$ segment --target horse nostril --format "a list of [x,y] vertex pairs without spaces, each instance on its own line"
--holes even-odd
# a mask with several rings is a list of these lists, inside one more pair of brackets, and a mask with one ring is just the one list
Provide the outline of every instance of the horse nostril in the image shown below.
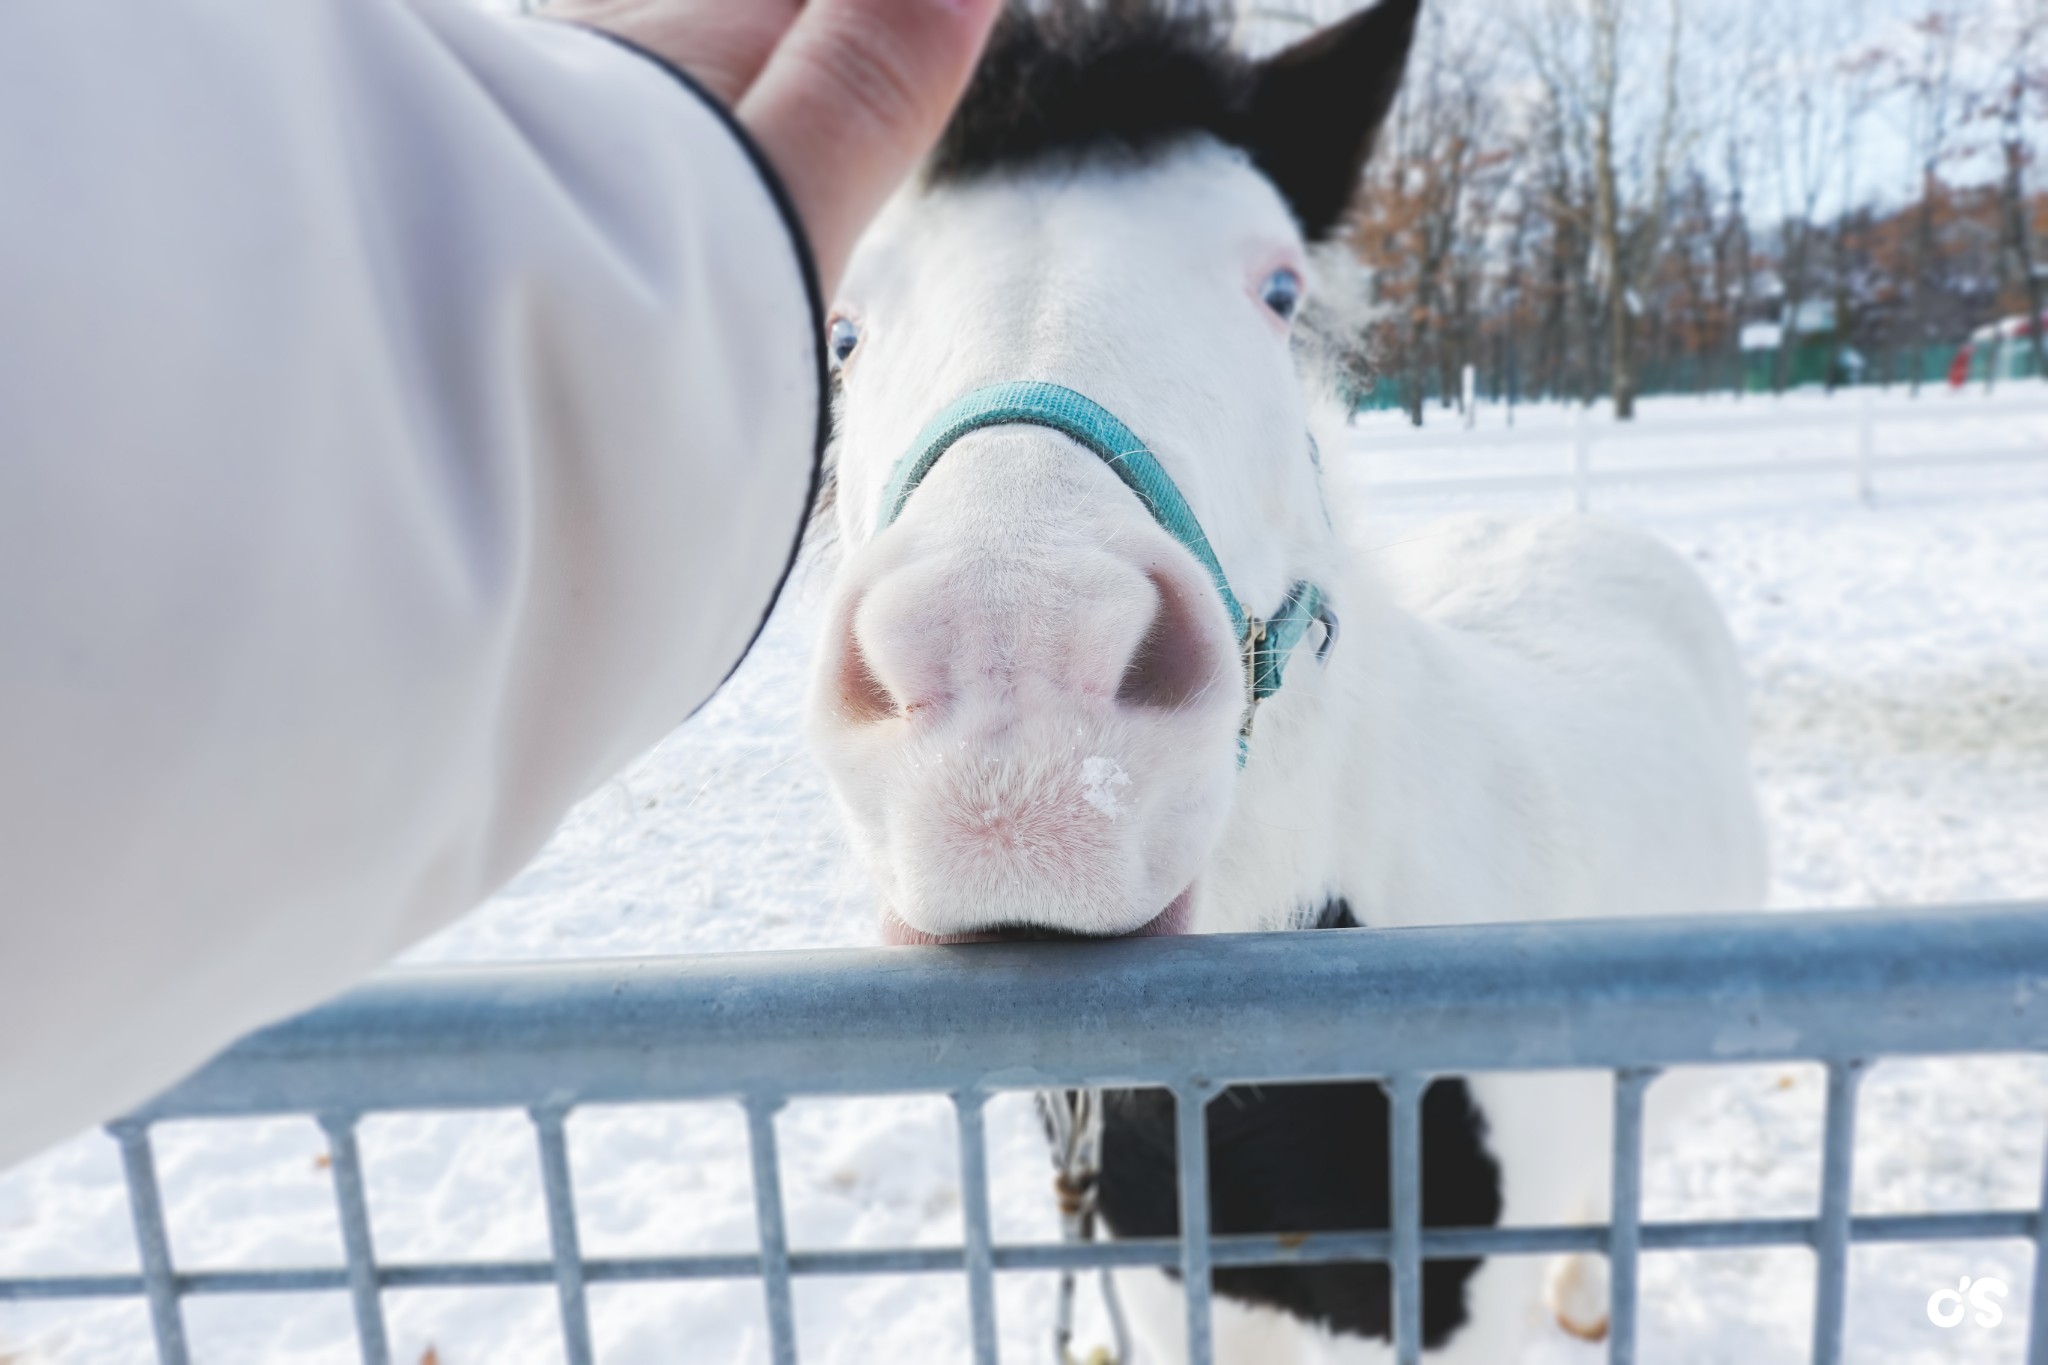
[[855,630],[849,621],[843,642],[837,677],[837,687],[841,714],[854,724],[870,724],[898,715],[898,702],[872,669]]
[[1197,695],[1212,677],[1212,662],[1204,650],[1204,634],[1185,593],[1167,576],[1155,572],[1148,575],[1160,599],[1154,618],[1124,671],[1117,695],[1119,701],[1134,705],[1165,708],[1178,707]]

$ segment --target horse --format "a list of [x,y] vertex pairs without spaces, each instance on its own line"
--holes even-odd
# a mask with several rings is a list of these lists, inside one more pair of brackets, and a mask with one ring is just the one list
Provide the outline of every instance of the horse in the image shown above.
[[[857,248],[826,325],[836,407],[824,525],[836,545],[804,723],[893,943],[1298,930],[1697,912],[1759,903],[1765,855],[1746,751],[1744,683],[1726,622],[1685,560],[1648,535],[1587,515],[1455,517],[1393,545],[1362,544],[1358,515],[1327,500],[1321,464],[1345,429],[1335,394],[1354,306],[1339,234],[1402,75],[1420,0],[1386,0],[1259,60],[1238,53],[1222,18],[1198,9],[1049,0],[1008,12],[934,153]],[[1426,1226],[1603,1219],[1607,1214],[1608,1080],[1491,1075],[1437,1081],[1422,1102]],[[1218,1232],[1387,1226],[1386,1101],[1375,1084],[1234,1089],[1210,1106],[1212,1223]],[[1390,1307],[1383,1265],[1227,1269],[1216,1275],[1215,1348],[1223,1363],[1388,1359]],[[1422,1292],[1428,1358],[1499,1365],[1536,1331],[1605,1332],[1605,1262],[1582,1255],[1429,1262]],[[1174,1233],[1171,1103],[1154,1091],[1112,1095],[1102,1142],[1100,1210],[1113,1236]],[[1151,1359],[1185,1358],[1179,1283],[1161,1271],[1118,1272]]]

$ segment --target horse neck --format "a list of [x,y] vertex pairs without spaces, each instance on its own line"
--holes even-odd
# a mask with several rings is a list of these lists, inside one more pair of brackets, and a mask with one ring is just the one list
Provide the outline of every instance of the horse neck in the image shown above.
[[1229,823],[1206,874],[1210,892],[1201,927],[1227,931],[1273,930],[1307,925],[1330,897],[1357,894],[1352,868],[1373,863],[1401,837],[1400,765],[1389,762],[1389,739],[1428,713],[1418,666],[1420,622],[1395,605],[1370,568],[1353,559],[1332,575],[1341,619],[1341,637],[1324,665],[1316,665],[1307,642],[1297,650],[1282,692],[1263,704],[1254,720],[1250,759],[1240,779]]

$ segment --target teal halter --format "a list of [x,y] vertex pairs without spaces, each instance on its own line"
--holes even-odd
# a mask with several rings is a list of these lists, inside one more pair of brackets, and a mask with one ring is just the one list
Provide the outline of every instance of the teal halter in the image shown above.
[[1193,511],[1152,453],[1106,408],[1074,390],[1048,382],[1010,382],[974,389],[945,408],[925,426],[891,471],[876,532],[889,528],[937,460],[962,437],[984,427],[1009,424],[1037,425],[1060,432],[1092,451],[1130,488],[1156,522],[1189,551],[1208,572],[1236,631],[1246,675],[1247,701],[1239,737],[1239,765],[1245,763],[1256,704],[1281,690],[1287,661],[1313,622],[1325,625],[1325,636],[1315,655],[1321,663],[1336,639],[1336,620],[1319,587],[1296,580],[1273,615],[1263,620],[1244,611]]

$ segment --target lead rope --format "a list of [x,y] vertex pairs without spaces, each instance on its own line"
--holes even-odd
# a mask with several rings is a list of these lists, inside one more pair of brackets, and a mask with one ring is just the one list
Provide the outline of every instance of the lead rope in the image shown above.
[[[1073,1245],[1093,1240],[1096,1220],[1103,1124],[1103,1095],[1099,1088],[1037,1092],[1038,1107],[1053,1149],[1054,1187],[1059,1207],[1063,1241]],[[1098,1346],[1084,1358],[1073,1354],[1073,1317],[1077,1275],[1071,1267],[1060,1270],[1053,1337],[1054,1365],[1124,1365],[1132,1359],[1127,1328],[1110,1269],[1099,1269],[1101,1296],[1110,1321],[1114,1346]]]

